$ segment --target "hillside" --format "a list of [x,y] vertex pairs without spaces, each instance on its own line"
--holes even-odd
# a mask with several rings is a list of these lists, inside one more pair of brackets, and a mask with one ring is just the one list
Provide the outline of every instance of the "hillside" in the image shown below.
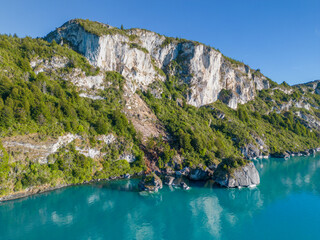
[[318,148],[320,128],[320,99],[317,82],[290,86],[285,83],[279,85],[263,75],[260,71],[225,56],[216,49],[194,41],[166,37],[150,31],[141,29],[120,29],[87,20],[76,19],[68,22],[47,35],[44,39],[21,38],[4,35],[0,35],[0,131],[1,135],[0,196],[15,193],[35,192],[55,187],[101,179],[108,179],[151,172],[171,174],[186,167],[203,172],[223,185],[221,179],[232,179],[240,169],[249,164],[246,159],[293,154],[310,154],[306,150]]

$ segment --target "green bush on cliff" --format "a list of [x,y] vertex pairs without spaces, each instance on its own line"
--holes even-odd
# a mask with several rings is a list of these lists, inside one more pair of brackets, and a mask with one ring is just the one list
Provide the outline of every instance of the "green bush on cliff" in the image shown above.
[[75,21],[83,27],[87,32],[97,35],[97,36],[119,34],[127,36],[126,32],[124,29],[120,29],[113,27],[108,27],[108,26],[98,22],[87,20],[89,19],[83,20],[85,19],[76,19],[73,21]]

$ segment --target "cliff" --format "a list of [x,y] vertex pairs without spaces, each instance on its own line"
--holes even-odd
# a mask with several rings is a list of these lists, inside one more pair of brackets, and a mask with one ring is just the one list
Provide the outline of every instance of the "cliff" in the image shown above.
[[[269,88],[269,81],[258,71],[253,70],[242,63],[235,61],[224,56],[218,51],[213,48],[197,42],[185,40],[169,38],[150,31],[139,29],[120,30],[105,24],[77,19],[68,22],[46,36],[45,39],[50,42],[54,40],[60,44],[68,43],[72,48],[86,57],[91,64],[107,71],[117,71],[125,77],[127,86],[129,90],[127,94],[132,94],[138,89],[147,89],[147,86],[158,80],[165,81],[167,76],[178,76],[179,80],[189,85],[189,90],[186,96],[187,103],[199,107],[214,102],[220,98],[232,108],[237,108],[238,103],[243,104],[251,100],[253,100],[259,90]],[[223,90],[223,89],[228,91],[228,97]]]

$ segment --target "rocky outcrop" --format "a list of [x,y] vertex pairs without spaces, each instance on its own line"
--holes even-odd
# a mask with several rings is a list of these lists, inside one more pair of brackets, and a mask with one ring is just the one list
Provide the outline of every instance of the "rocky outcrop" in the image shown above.
[[310,114],[302,112],[303,111],[299,111],[295,113],[296,115],[304,121],[304,125],[312,129],[313,128],[318,129],[319,131],[320,127],[320,120],[314,116]]
[[[78,20],[71,20],[59,28],[49,34],[45,39],[50,42],[54,40],[58,43],[68,43],[77,51],[85,56],[91,64],[107,71],[116,71],[120,73],[125,77],[129,96],[139,88],[146,89],[148,85],[157,80],[163,81],[167,78],[163,75],[163,71],[168,75],[172,74],[178,76],[182,82],[189,84],[190,88],[189,94],[186,97],[188,103],[197,107],[211,103],[217,100],[221,91],[225,89],[230,91],[230,95],[227,103],[231,108],[236,108],[238,103],[245,103],[255,98],[257,90],[269,88],[269,81],[258,71],[253,70],[242,63],[226,58],[218,51],[208,46],[191,41],[168,38],[153,32],[139,29],[132,29],[121,32],[117,31],[103,35],[96,35],[87,31],[80,25]],[[114,29],[113,27],[99,23],[92,24],[98,24],[107,29]],[[174,67],[178,62],[179,68]]]
[[244,156],[246,159],[250,159],[263,158],[268,156],[269,155],[269,151],[268,147],[265,143],[261,138],[257,136],[253,136],[253,137],[255,140],[255,142],[253,143],[249,143],[244,146],[240,148],[241,152]]
[[228,173],[216,175],[215,182],[219,184],[221,186],[229,188],[242,187],[251,187],[260,184],[260,179],[259,174],[256,168],[252,162],[250,162],[243,166],[236,169],[231,173]]
[[150,173],[152,174],[147,175],[139,182],[138,186],[140,191],[155,192],[156,192],[163,187],[162,180],[154,173]]

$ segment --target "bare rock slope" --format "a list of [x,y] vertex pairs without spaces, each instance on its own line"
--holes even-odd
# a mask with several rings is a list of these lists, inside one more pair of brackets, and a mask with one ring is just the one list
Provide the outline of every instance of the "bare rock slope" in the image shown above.
[[[94,22],[86,22],[86,24],[92,24],[102,30],[101,34],[85,28],[83,24],[86,20],[71,20],[59,28],[47,35],[45,39],[50,42],[54,40],[58,43],[68,43],[72,48],[85,56],[91,64],[107,71],[116,71],[122,74],[125,78],[128,91],[127,94],[131,95],[138,89],[146,89],[148,85],[158,80],[163,81],[170,75],[179,76],[180,80],[188,84],[190,90],[187,97],[187,102],[197,107],[208,104],[220,99],[226,103],[232,108],[237,108],[237,103],[245,103],[253,99],[259,90],[269,88],[269,80],[258,71],[253,70],[247,66],[224,56],[217,50],[213,48],[197,42],[185,40],[169,38],[150,31],[139,29],[121,30],[102,23]],[[227,90],[227,94],[223,90]]]

